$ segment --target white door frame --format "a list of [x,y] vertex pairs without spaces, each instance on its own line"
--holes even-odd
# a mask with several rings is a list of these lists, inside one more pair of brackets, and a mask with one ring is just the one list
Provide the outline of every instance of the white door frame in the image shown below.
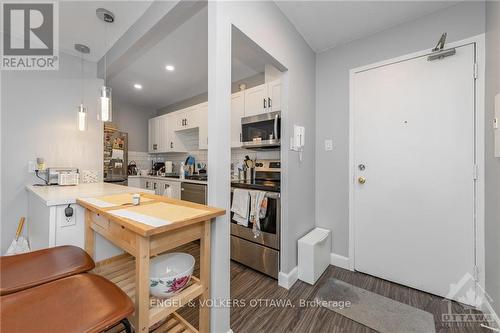
[[[484,290],[485,284],[485,219],[484,215],[485,195],[485,110],[484,102],[485,94],[485,35],[481,34],[470,38],[447,44],[445,48],[463,46],[463,45],[475,43],[476,47],[477,76],[475,94],[475,117],[476,121],[475,132],[475,157],[478,170],[478,176],[476,181],[475,196],[475,256],[476,266],[478,270],[478,278],[479,284]],[[349,124],[349,240],[349,266],[350,270],[354,271],[355,264],[354,203],[355,178],[354,171],[355,167],[354,154],[354,95],[353,93],[354,75],[359,72],[423,56],[430,53],[429,49],[371,64],[356,68],[350,70],[350,91]]]

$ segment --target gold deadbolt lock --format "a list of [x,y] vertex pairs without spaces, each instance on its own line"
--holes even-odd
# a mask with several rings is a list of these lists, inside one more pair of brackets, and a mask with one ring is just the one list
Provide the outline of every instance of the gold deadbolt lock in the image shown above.
[[361,184],[365,184],[366,180],[366,178],[361,176],[359,177],[358,178],[358,183]]

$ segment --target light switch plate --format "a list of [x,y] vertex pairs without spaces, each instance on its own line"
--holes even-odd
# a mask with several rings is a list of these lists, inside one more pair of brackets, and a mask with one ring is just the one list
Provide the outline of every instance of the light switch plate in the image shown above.
[[333,141],[330,139],[328,139],[324,141],[324,147],[325,151],[332,151],[333,149]]

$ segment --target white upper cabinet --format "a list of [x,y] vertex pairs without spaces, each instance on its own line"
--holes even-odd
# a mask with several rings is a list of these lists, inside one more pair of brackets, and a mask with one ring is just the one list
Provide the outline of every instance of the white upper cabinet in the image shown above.
[[166,152],[185,152],[186,149],[175,130],[174,130],[178,125],[179,116],[176,111],[175,113],[170,113],[166,115],[167,123],[168,124],[166,133]]
[[[198,128],[198,149],[208,149],[208,101],[197,105],[150,119],[149,124],[148,151],[152,153],[177,152],[185,152],[188,150],[194,149],[192,137],[196,135],[196,131],[184,131],[186,130]],[[231,147],[241,147],[241,118],[245,116],[257,115],[268,112],[281,110],[281,81],[277,80],[265,84],[232,94],[231,99]]]
[[199,117],[199,149],[208,149],[208,102],[199,105],[198,115]]
[[239,92],[232,95],[231,100],[231,147],[241,147],[241,119],[244,115],[245,111],[245,92]]
[[268,102],[268,111],[281,111],[281,82],[280,80],[276,80],[269,83],[268,84],[268,93],[269,97]]
[[200,123],[199,118],[199,109],[200,105],[196,105],[191,107],[174,112],[176,115],[176,125],[174,130],[176,131],[190,129],[194,128],[199,127]]
[[151,153],[158,153],[159,151],[160,131],[160,125],[159,127],[160,122],[158,117],[156,117],[149,120],[148,147],[148,151]]
[[162,153],[167,151],[168,149],[167,145],[168,125],[168,119],[167,115],[163,115],[158,117],[157,117],[159,121],[157,122],[159,122],[158,127],[159,125],[159,136],[158,134],[159,140],[158,147],[158,151]]
[[250,88],[244,91],[244,116],[250,116],[260,114],[266,112],[267,104],[268,93],[266,84]]
[[273,111],[277,111],[281,110],[281,81],[279,80],[274,81],[245,90],[244,103],[244,116],[251,116]]

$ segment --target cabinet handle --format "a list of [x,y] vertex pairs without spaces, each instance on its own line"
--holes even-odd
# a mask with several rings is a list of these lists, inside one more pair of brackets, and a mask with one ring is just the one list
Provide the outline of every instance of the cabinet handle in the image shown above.
[[170,148],[173,148],[173,142],[170,143]]
[[153,144],[153,150],[157,150],[157,144]]
[[164,188],[166,189],[170,187],[170,185],[169,184],[165,184]]
[[267,106],[267,102],[265,97],[263,100],[263,106],[265,110],[267,108],[266,104]]
[[187,127],[188,123],[188,119],[185,119],[185,124]]
[[153,188],[155,191],[157,187],[157,183],[153,183]]
[[272,101],[269,97],[268,99],[268,107],[271,108],[272,106]]

